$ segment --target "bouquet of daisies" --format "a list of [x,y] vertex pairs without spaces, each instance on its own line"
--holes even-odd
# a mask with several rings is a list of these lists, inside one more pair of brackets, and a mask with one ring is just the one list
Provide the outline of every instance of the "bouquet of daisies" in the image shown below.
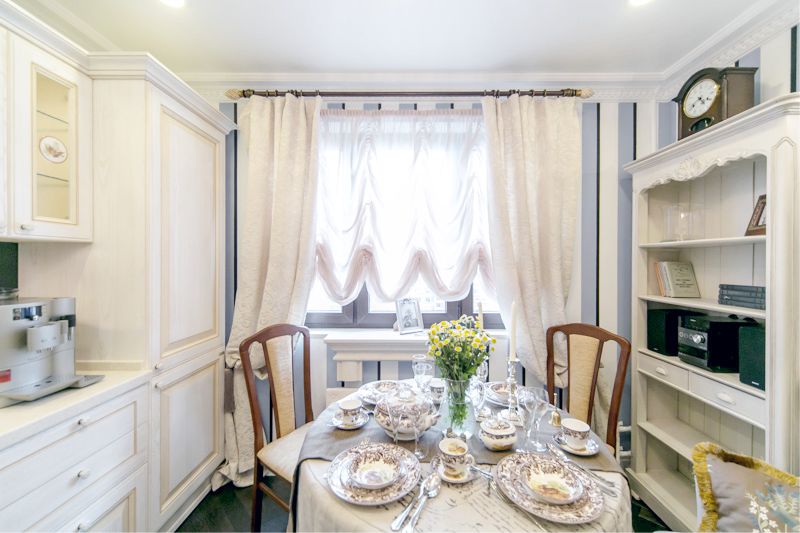
[[442,375],[446,379],[461,381],[468,380],[475,374],[477,369],[488,357],[491,352],[495,349],[494,345],[496,340],[492,338],[482,329],[482,325],[472,316],[462,315],[458,320],[445,321],[432,325],[428,334],[428,356],[433,358]]

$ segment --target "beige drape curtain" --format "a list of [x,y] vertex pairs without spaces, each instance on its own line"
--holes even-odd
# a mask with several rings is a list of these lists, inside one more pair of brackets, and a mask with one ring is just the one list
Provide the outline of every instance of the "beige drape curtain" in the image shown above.
[[[536,98],[514,95],[505,100],[487,96],[482,102],[486,125],[491,177],[489,181],[490,237],[495,283],[503,321],[509,326],[512,300],[516,302],[517,318],[517,351],[523,365],[542,383],[546,378],[546,330],[549,326],[566,323],[566,305],[572,269],[581,168],[581,132],[578,100],[573,98]],[[566,354],[562,344],[556,358],[556,382],[561,387],[566,377]]]
[[[298,98],[289,95],[279,98],[251,97],[239,114],[238,204],[243,211],[239,224],[237,286],[232,329],[226,352],[226,367],[234,369],[233,386],[234,412],[225,414],[225,462],[213,479],[215,489],[230,479],[238,486],[251,484],[254,456],[252,422],[238,350],[241,341],[267,325],[278,323],[303,324],[308,297],[314,278],[315,242],[314,218],[317,175],[317,127],[321,98]],[[288,342],[278,358],[287,364],[276,372],[292,372]],[[275,391],[292,397],[290,379],[278,381],[287,391]],[[263,362],[254,361],[254,367],[263,366]]]

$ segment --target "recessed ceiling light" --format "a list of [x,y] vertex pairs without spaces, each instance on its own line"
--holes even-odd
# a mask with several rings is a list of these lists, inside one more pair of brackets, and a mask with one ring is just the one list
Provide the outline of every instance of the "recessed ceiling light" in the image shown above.
[[170,7],[175,8],[180,8],[185,6],[185,0],[160,0],[162,3]]
[[653,0],[629,0],[629,5],[636,7],[644,5],[652,1]]

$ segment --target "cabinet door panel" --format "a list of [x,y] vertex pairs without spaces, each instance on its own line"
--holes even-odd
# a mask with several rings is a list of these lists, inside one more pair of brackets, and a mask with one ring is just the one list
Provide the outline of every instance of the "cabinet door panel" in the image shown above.
[[196,359],[164,373],[155,381],[152,405],[154,420],[158,420],[158,426],[154,430],[150,464],[151,494],[151,529],[158,529],[211,474],[222,459],[222,375],[223,361],[220,348],[213,353]]
[[152,266],[157,293],[153,312],[158,319],[155,324],[158,333],[154,340],[155,363],[162,369],[173,367],[221,343],[223,267],[220,257],[223,249],[222,218],[223,185],[222,156],[223,136],[180,105],[154,89],[152,113],[155,140],[151,148],[154,155],[151,170],[155,177],[151,195],[153,209],[158,221],[151,229],[154,257],[159,258]]
[[91,135],[92,109],[92,83],[90,78],[31,43],[15,36],[11,38],[12,77],[10,98],[13,102],[12,130],[13,136],[12,166],[13,172],[13,197],[11,234],[22,240],[46,240],[89,241],[92,237],[92,139]]

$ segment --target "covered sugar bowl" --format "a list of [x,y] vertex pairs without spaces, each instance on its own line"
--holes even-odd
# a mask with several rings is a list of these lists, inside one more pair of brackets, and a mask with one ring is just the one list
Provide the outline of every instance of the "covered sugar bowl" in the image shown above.
[[479,437],[485,446],[492,451],[503,451],[511,449],[517,441],[516,427],[508,422],[498,418],[491,418],[483,421],[480,425]]

